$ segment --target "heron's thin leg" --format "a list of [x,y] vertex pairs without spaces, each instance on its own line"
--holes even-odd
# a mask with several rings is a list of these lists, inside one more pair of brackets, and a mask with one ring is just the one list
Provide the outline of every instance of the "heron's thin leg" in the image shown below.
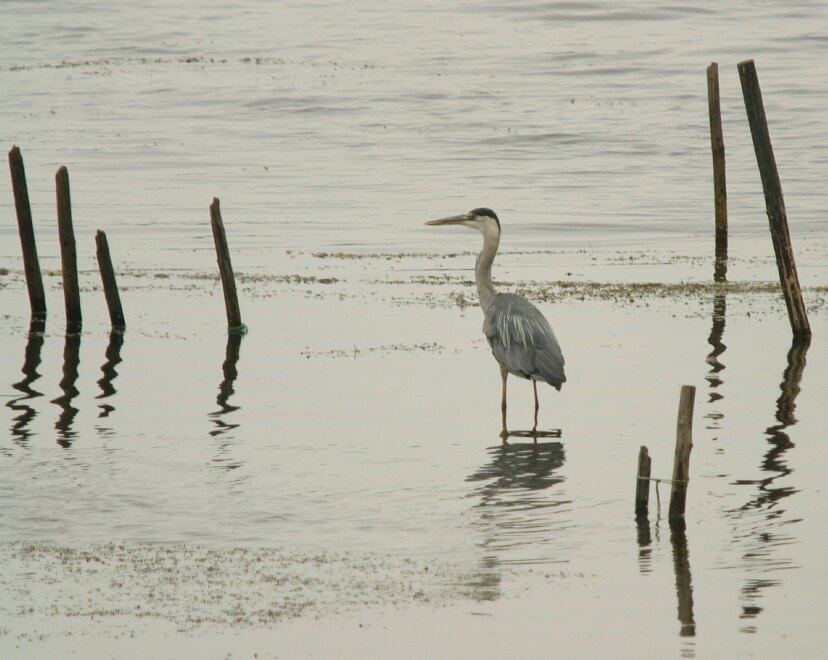
[[502,431],[501,436],[505,438],[508,436],[507,424],[506,420],[507,416],[507,384],[508,370],[502,365],[500,366],[502,381],[502,402],[501,406],[502,414]]
[[532,381],[533,385],[535,410],[534,408],[534,424],[533,431],[537,431],[539,404],[537,390],[537,381],[533,379]]

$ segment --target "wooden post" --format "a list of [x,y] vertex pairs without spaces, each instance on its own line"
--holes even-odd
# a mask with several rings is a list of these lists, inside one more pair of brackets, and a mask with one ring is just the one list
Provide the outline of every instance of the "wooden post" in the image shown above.
[[96,234],[96,251],[98,263],[111,322],[112,328],[122,328],[126,325],[110,255],[106,233],[99,229]]
[[795,336],[811,336],[811,331],[801,293],[789,231],[781,184],[770,139],[761,92],[755,66],[753,60],[747,60],[738,64],[742,90],[759,170],[762,180],[771,235],[778,266],[780,280],[786,303],[792,331]]
[[639,452],[635,502],[635,511],[637,516],[646,515],[648,511],[649,493],[651,469],[651,457],[649,456],[647,447],[642,445]]
[[33,325],[42,325],[45,321],[47,313],[44,290],[34,234],[32,216],[23,160],[19,147],[13,146],[8,155],[20,238]]
[[669,518],[673,519],[684,515],[689,477],[689,462],[692,445],[692,423],[695,394],[695,386],[681,386],[680,401],[677,422],[676,444],[672,480],[673,480],[669,510]]
[[717,283],[726,281],[728,229],[725,155],[720,106],[718,63],[712,62],[707,69],[707,82],[711,144],[713,164],[715,215],[716,267],[714,273],[714,278]]
[[223,287],[229,331],[242,334],[246,333],[247,329],[242,322],[240,312],[233,271],[223,223],[220,211],[220,202],[218,198],[214,198],[210,207],[211,217],[211,222],[220,274]]
[[56,174],[57,209],[62,269],[62,277],[66,314],[66,333],[77,333],[81,331],[82,325],[82,320],[77,265],[77,256],[75,239],[73,230],[71,204],[68,172],[66,166],[61,166]]

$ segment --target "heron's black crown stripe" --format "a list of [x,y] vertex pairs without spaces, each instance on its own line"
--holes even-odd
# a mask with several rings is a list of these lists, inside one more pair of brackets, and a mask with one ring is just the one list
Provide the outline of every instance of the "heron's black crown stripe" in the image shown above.
[[493,210],[483,207],[473,209],[472,214],[479,216],[487,216],[493,218],[497,223],[499,228],[500,226],[499,219]]

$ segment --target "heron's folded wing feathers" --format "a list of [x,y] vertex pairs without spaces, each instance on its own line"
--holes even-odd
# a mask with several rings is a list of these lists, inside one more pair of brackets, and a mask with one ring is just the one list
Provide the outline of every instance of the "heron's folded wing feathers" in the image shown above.
[[500,293],[493,300],[485,312],[483,329],[497,360],[506,366],[509,372],[525,378],[532,378],[542,380],[558,388],[566,380],[564,372],[564,359],[558,342],[548,322],[539,310],[527,300],[514,294]]

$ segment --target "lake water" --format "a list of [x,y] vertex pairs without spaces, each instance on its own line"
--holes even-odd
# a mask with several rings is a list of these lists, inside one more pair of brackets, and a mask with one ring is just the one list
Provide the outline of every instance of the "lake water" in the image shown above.
[[[16,143],[24,154],[50,316],[44,334],[28,336],[28,308],[9,176],[0,181],[0,365],[0,499],[1,648],[3,657],[140,657],[152,648],[159,657],[249,657],[502,657],[507,656],[816,657],[825,644],[824,514],[826,353],[823,343],[828,256],[824,178],[828,164],[828,9],[824,3],[434,3],[61,3],[0,2],[0,123],[8,151]],[[569,380],[561,393],[542,391],[539,440],[517,436],[500,443],[499,375],[483,339],[470,277],[478,235],[422,227],[424,221],[483,205],[496,209],[504,226],[495,279],[538,300],[564,346]],[[777,276],[736,63],[756,60],[814,338],[809,348],[791,343],[784,304],[768,285]],[[686,530],[671,529],[666,520],[667,484],[640,525],[631,514],[638,447],[648,445],[657,477],[670,477],[679,389],[683,383],[697,387]],[[730,214],[730,289],[712,287],[712,187],[705,68],[719,62]],[[84,309],[84,334],[64,338],[53,177],[60,164],[69,167]],[[250,333],[237,343],[227,338],[207,208],[219,196]],[[111,338],[94,253],[95,230],[106,229],[119,277],[129,329]],[[532,396],[528,383],[511,379],[509,420],[515,430],[531,428]],[[226,578],[198,589],[201,572],[170,575],[158,569],[166,550]],[[260,617],[258,600],[275,611],[288,589],[304,598],[296,616]],[[255,565],[297,572],[294,583],[259,579]],[[308,553],[325,553],[330,570],[306,569]],[[189,601],[153,597],[172,582]],[[79,551],[99,557],[91,574]],[[132,575],[125,566],[156,566]]]

